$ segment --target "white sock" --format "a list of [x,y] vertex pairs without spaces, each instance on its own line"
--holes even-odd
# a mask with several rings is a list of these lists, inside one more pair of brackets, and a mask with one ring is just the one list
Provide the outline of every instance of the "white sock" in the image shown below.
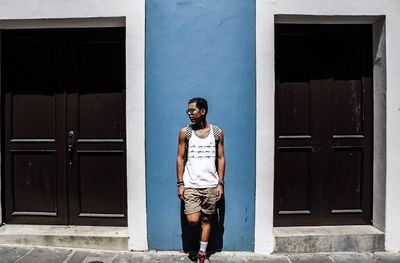
[[200,251],[205,252],[206,252],[207,247],[208,243],[209,242],[200,241]]

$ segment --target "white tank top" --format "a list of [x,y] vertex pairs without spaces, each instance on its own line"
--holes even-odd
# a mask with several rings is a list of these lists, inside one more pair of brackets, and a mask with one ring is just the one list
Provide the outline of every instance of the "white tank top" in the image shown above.
[[185,188],[199,188],[218,187],[218,176],[215,163],[216,159],[216,143],[213,131],[212,125],[210,125],[210,131],[207,137],[203,138],[198,137],[194,131],[193,131],[188,143],[187,161],[185,167],[183,178]]

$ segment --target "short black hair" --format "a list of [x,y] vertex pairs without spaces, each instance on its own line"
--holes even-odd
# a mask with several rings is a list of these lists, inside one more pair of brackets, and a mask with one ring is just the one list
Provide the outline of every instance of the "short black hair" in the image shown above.
[[205,109],[205,115],[207,115],[208,111],[208,103],[206,99],[200,97],[196,97],[191,99],[188,101],[188,104],[192,103],[196,103],[196,107],[200,109]]

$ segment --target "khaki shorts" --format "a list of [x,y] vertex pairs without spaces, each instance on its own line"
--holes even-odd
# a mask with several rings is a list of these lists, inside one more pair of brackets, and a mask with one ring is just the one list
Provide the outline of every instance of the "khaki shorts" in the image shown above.
[[213,187],[211,188],[185,188],[184,193],[184,199],[185,207],[184,211],[185,215],[196,213],[201,211],[202,213],[210,215],[215,213],[216,205],[217,187]]

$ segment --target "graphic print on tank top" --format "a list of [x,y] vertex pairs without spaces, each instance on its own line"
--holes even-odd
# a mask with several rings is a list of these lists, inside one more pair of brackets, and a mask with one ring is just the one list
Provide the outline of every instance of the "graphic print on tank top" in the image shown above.
[[192,135],[188,142],[188,156],[187,161],[185,167],[183,178],[185,187],[192,188],[197,188],[216,187],[218,184],[218,177],[215,165],[216,153],[216,143],[214,138],[212,125],[210,125],[210,131],[207,137],[203,138],[198,137],[194,131]]

